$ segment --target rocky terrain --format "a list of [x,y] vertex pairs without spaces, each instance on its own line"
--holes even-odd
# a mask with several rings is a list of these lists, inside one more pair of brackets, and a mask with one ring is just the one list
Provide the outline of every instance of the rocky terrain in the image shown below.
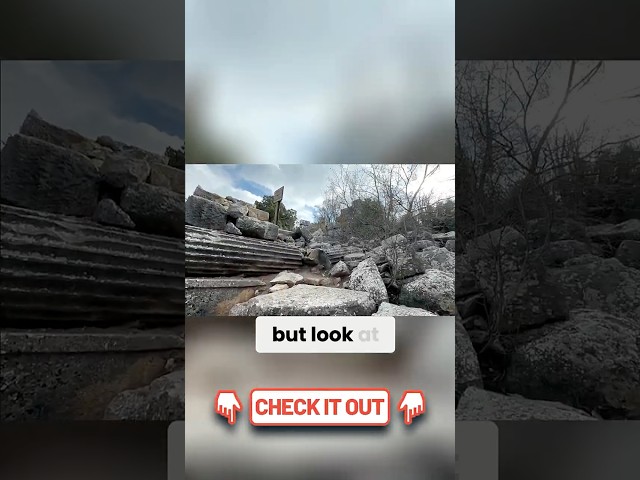
[[45,121],[34,111],[29,112],[18,133],[8,138],[0,156],[1,184],[2,331],[0,360],[3,374],[0,389],[2,420],[137,419],[180,419],[184,417],[183,373],[184,345],[183,325],[184,229],[184,160],[157,154],[103,136],[93,140]]
[[234,316],[285,315],[454,315],[455,233],[410,232],[393,235],[379,242],[351,239],[344,243],[337,227],[311,231],[309,222],[301,221],[295,231],[283,230],[268,221],[269,215],[240,200],[230,197],[225,198],[198,187],[185,203],[186,239],[186,315],[230,315]]
[[588,225],[566,218],[547,226],[541,219],[530,220],[524,228],[505,227],[480,236],[469,242],[459,254],[456,269],[456,364],[457,418],[468,420],[536,419],[557,420],[640,419],[640,219],[630,219],[618,224],[594,222]]

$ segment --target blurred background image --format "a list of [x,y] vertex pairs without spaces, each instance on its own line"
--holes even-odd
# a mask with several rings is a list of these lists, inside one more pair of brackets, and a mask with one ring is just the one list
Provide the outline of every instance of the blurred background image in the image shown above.
[[[187,361],[186,396],[186,478],[268,478],[403,479],[454,479],[454,323],[452,317],[411,318],[396,316],[396,350],[394,354],[375,355],[283,354],[259,354],[255,352],[255,320],[249,317],[221,317],[217,318],[189,318],[186,322]],[[252,388],[306,387],[387,388],[391,391],[392,415],[390,424],[383,428],[257,428],[249,425],[247,397]],[[214,415],[214,398],[218,389],[236,389],[244,407],[235,426],[229,426],[224,418]],[[402,420],[402,414],[395,407],[404,389],[423,389],[426,400],[426,413],[407,427]]]
[[185,417],[180,395],[183,388],[184,208],[184,61],[2,61],[0,189],[2,332],[0,340],[0,396],[2,421],[63,420],[162,420]]
[[185,41],[188,140],[190,152],[187,161],[191,163],[263,163],[280,164],[303,163],[449,163],[454,153],[454,0],[416,0],[356,0],[347,2],[319,0],[304,1],[284,0],[273,1],[245,0],[235,2],[187,0],[185,7],[186,36]]

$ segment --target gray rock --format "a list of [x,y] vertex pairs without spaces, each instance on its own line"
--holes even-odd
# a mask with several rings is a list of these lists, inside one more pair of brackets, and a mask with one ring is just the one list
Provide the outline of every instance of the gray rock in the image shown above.
[[366,256],[365,253],[361,252],[354,252],[356,253],[352,253],[345,255],[344,260],[345,262],[349,261],[360,261],[364,260]]
[[258,220],[258,219],[246,216],[240,216],[236,222],[236,226],[242,231],[243,235],[250,237],[274,241],[278,235],[278,226],[269,222]]
[[331,270],[330,269],[329,275],[333,277],[345,277],[349,276],[350,272],[350,271],[347,265],[342,261],[340,261],[335,264]]
[[594,310],[581,309],[571,311],[568,321],[547,326],[542,336],[517,347],[511,359],[505,383],[508,390],[531,398],[559,401],[566,404],[577,404],[590,410],[609,409],[619,411],[640,409],[640,321],[638,316],[627,319]]
[[427,270],[427,266],[421,256],[423,252],[417,253],[413,252],[398,244],[398,246],[385,248],[384,252],[386,261],[389,263],[392,276],[397,279],[402,279],[415,276],[423,273]]
[[147,161],[150,164],[158,164],[167,165],[169,160],[168,157],[145,150],[135,146],[122,144],[121,153],[129,157],[130,157]]
[[144,232],[170,236],[184,239],[185,209],[184,197],[168,190],[143,183],[128,186],[122,194],[120,206],[131,218],[135,223],[138,229]]
[[640,240],[640,219],[631,219],[616,225],[606,224],[587,227],[586,232],[588,237],[595,241],[617,245],[626,240]]
[[2,151],[0,166],[0,195],[5,201],[16,206],[48,212],[77,216],[92,216],[98,202],[100,176],[96,167],[88,158],[71,150],[28,136],[18,134],[9,137]]
[[35,110],[31,110],[27,115],[20,128],[19,133],[23,135],[30,136],[61,147],[71,149],[75,149],[81,144],[90,142],[90,140],[78,133],[72,130],[59,127],[44,120]]
[[209,192],[205,190],[200,186],[198,185],[194,191],[193,195],[212,201],[216,202],[226,207],[230,206],[234,202],[231,202],[223,197],[214,193]]
[[185,410],[185,388],[184,369],[167,374],[155,380],[148,386],[132,390],[127,390],[115,396],[106,409],[104,416],[105,420],[152,421],[156,420],[160,421],[184,420]]
[[462,394],[468,387],[472,386],[482,388],[483,382],[477,355],[467,332],[460,322],[456,320],[455,331],[455,382],[456,394]]
[[408,242],[406,238],[402,234],[398,234],[385,239],[381,242],[381,246],[383,250],[389,249],[390,248],[405,247]]
[[227,222],[226,208],[222,205],[215,201],[209,200],[201,196],[191,195],[185,203],[185,223],[193,226],[215,230],[225,230]]
[[570,218],[558,218],[550,225],[548,220],[543,218],[537,218],[527,222],[526,229],[526,237],[530,244],[534,248],[538,248],[550,241],[552,242],[566,240],[572,240],[586,242],[587,240],[585,225]]
[[399,301],[400,304],[408,306],[421,308],[441,314],[452,315],[455,311],[454,288],[454,277],[442,271],[433,269],[425,271],[425,273],[409,283],[402,286]]
[[185,177],[184,170],[167,165],[156,163],[150,163],[150,174],[147,181],[153,185],[167,188],[177,193],[184,194],[185,193],[184,184]]
[[232,218],[236,219],[242,216],[246,216],[249,210],[247,206],[239,203],[234,203],[228,207],[227,211],[227,215]]
[[353,290],[367,292],[374,301],[378,305],[389,300],[386,288],[375,263],[372,259],[366,259],[361,262],[352,272],[350,277],[349,288]]
[[232,222],[228,222],[225,227],[224,231],[227,233],[240,236],[243,234],[242,233]]
[[444,246],[448,240],[455,240],[455,233],[454,231],[450,231],[450,232],[434,234],[432,235],[432,239],[438,243],[442,246]]
[[288,315],[300,315],[323,316],[335,315],[356,316],[367,316],[375,312],[376,308],[375,302],[369,298],[368,294],[364,292],[326,287],[301,284],[285,290],[266,295],[260,296],[234,306],[229,313],[233,316]]
[[533,255],[539,255],[546,266],[561,266],[567,261],[581,255],[591,254],[591,247],[586,243],[574,240],[561,240],[550,242],[545,246],[533,252]]
[[477,294],[481,292],[474,274],[472,266],[469,262],[467,255],[463,254],[456,257],[455,275],[456,293],[456,297],[465,297]]
[[456,412],[456,421],[495,421],[528,420],[562,421],[566,420],[575,421],[582,421],[597,420],[582,411],[557,402],[529,400],[518,395],[505,395],[480,389],[476,387],[468,387],[460,399]]
[[617,250],[615,257],[623,264],[631,268],[640,269],[640,241],[630,240],[623,240]]
[[411,244],[412,249],[417,252],[421,251],[427,248],[436,246],[436,242],[432,240],[417,240],[417,241]]
[[302,260],[307,264],[312,265],[316,265],[322,267],[325,271],[329,271],[331,268],[331,262],[328,256],[324,250],[320,249],[312,249],[307,251],[307,255]]
[[446,249],[452,252],[455,252],[455,239],[451,239],[446,241],[445,246]]
[[146,160],[130,157],[120,154],[112,154],[105,160],[100,169],[100,173],[104,181],[108,184],[116,188],[123,188],[136,183],[145,182],[151,171],[149,164]]
[[101,224],[120,227],[122,228],[133,229],[135,228],[135,224],[127,214],[111,199],[105,198],[99,202],[94,213],[94,219]]
[[278,291],[285,290],[289,288],[289,285],[283,283],[279,283],[279,284],[274,285],[269,288],[269,293],[273,293]]
[[415,256],[421,260],[421,264],[427,269],[437,269],[455,276],[455,254],[447,248],[430,247],[420,252],[416,253]]
[[380,303],[380,305],[376,313],[373,314],[373,316],[391,316],[395,317],[400,316],[418,317],[427,316],[437,316],[437,314],[428,311],[423,309],[409,307],[401,305],[397,305],[386,302]]
[[304,277],[296,273],[285,271],[281,272],[269,282],[272,284],[286,284],[289,286],[293,286],[298,284],[302,282]]
[[102,146],[110,149],[115,152],[120,151],[120,145],[114,139],[109,136],[100,136],[96,138],[96,143]]

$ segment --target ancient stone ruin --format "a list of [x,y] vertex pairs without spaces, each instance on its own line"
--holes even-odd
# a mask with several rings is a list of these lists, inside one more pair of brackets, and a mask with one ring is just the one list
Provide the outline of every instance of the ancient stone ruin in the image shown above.
[[183,279],[184,275],[184,163],[103,136],[93,140],[46,122],[33,110],[27,116],[18,133],[8,138],[0,156],[1,186],[2,331],[0,360],[3,373],[0,394],[3,420],[134,419],[180,419],[184,417]]
[[211,193],[198,186],[185,203],[185,222],[186,260],[185,299],[187,316],[330,315],[393,315],[415,316],[454,315],[455,232],[433,234],[424,232],[393,235],[381,242],[352,239],[343,242],[336,226],[312,231],[309,222],[301,221],[294,231],[283,230],[269,220],[269,214],[240,200]]

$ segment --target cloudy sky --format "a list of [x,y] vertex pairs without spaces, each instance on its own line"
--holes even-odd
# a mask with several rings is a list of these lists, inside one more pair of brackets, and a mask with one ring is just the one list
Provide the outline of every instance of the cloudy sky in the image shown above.
[[[320,206],[331,174],[331,169],[339,168],[339,165],[218,165],[190,164],[186,166],[185,181],[185,196],[190,196],[198,185],[206,190],[224,196],[231,196],[249,202],[261,200],[263,195],[272,195],[275,189],[285,186],[283,202],[287,208],[296,209],[298,218],[313,221],[314,207]],[[425,194],[433,191],[434,198],[454,196],[455,188],[455,165],[440,165],[439,170],[427,180],[422,190]],[[416,189],[419,182],[414,182]]]
[[34,109],[46,120],[58,126],[74,130],[90,138],[106,134],[120,141],[160,153],[168,146],[181,146],[184,138],[184,62],[140,61],[131,62],[37,61],[3,61],[1,67],[1,137],[4,141],[8,135],[16,133],[29,110]]
[[217,0],[186,0],[185,72],[187,84],[187,115],[190,135],[197,130],[203,142],[215,138],[237,149],[243,162],[284,164],[321,162],[368,163],[382,161],[378,157],[408,137],[429,137],[433,154],[430,161],[445,162],[453,158],[454,78],[454,35],[455,17],[454,0],[243,0],[232,2]]

